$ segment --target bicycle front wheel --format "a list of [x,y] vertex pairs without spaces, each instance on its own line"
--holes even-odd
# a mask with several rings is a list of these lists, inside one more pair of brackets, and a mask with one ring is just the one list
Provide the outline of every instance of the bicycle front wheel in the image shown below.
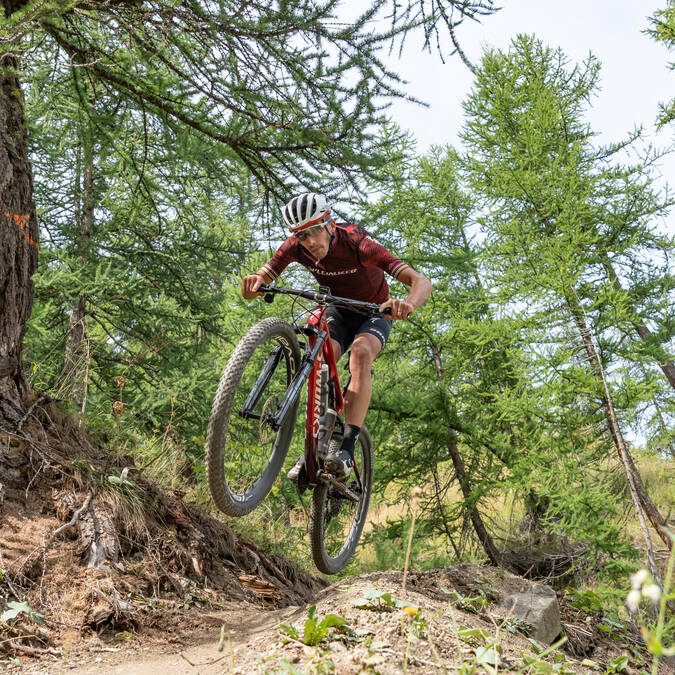
[[372,439],[365,424],[361,429],[355,449],[355,463],[359,472],[360,486],[354,471],[347,483],[349,490],[359,496],[358,502],[351,501],[330,486],[320,485],[314,488],[310,520],[310,533],[311,547],[314,563],[321,572],[328,574],[335,574],[344,568],[355,552],[366,520],[373,479],[373,460]]
[[279,409],[288,387],[300,367],[300,350],[296,335],[288,323],[278,318],[268,318],[253,326],[240,341],[228,362],[216,393],[209,422],[206,444],[206,468],[209,490],[217,508],[231,516],[243,516],[260,504],[270,491],[285,459],[294,429],[298,410],[297,400],[279,430],[274,430],[270,423]]

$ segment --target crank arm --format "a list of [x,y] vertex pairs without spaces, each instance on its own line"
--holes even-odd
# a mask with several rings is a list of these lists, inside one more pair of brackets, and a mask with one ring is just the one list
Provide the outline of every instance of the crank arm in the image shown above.
[[354,502],[358,502],[360,499],[359,495],[350,490],[342,483],[336,480],[334,476],[326,471],[320,470],[317,474],[317,478],[322,482],[329,485],[347,499]]

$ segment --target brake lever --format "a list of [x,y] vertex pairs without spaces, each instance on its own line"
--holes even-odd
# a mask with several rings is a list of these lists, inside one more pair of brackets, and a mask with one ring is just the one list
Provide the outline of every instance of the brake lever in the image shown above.
[[264,293],[263,298],[266,303],[270,303],[274,302],[274,293],[271,292],[272,286],[265,284],[261,284],[258,289],[258,292]]

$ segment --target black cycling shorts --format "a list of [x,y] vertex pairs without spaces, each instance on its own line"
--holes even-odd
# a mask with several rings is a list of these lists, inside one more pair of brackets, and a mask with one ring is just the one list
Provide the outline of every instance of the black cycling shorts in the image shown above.
[[343,354],[348,350],[357,334],[369,333],[375,336],[381,343],[384,348],[392,328],[392,321],[381,317],[368,317],[363,314],[349,311],[329,304],[326,310],[325,314],[329,329],[330,336],[339,343]]

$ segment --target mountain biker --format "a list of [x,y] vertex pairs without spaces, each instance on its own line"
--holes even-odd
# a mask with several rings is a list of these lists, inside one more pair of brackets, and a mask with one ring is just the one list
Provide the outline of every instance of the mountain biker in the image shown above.
[[[431,282],[372,239],[363,228],[351,224],[335,223],[323,194],[305,193],[291,199],[282,210],[283,219],[292,234],[282,244],[270,261],[253,274],[245,276],[242,281],[242,295],[247,300],[263,295],[257,291],[261,284],[274,282],[290,262],[298,262],[308,269],[322,286],[328,286],[332,295],[380,304],[380,311],[390,308],[389,318],[371,318],[329,305],[325,311],[336,361],[351,346],[350,367],[351,379],[345,395],[345,427],[341,445],[331,443],[325,462],[326,469],[343,481],[349,477],[354,460],[354,449],[369,406],[371,394],[371,367],[375,358],[385,345],[391,330],[391,320],[405,320],[429,298],[432,288]],[[384,272],[408,286],[410,290],[405,300],[391,299]],[[305,464],[302,456],[287,476],[296,483]]]

